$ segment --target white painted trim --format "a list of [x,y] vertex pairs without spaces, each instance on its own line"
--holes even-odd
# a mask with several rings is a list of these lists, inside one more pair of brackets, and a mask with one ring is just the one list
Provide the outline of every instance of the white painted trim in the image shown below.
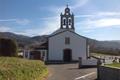
[[95,74],[97,72],[92,72],[90,73],[80,77],[75,78],[74,80],[84,79],[89,76]]

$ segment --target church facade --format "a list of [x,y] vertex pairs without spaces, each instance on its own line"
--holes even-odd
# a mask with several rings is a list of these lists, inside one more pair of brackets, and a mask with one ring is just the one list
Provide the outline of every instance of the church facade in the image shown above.
[[[74,21],[74,14],[70,12],[70,10],[67,5],[67,7],[65,9],[64,13],[61,13],[60,18],[60,28],[54,32],[50,35],[48,36],[47,41],[47,42],[43,44],[47,44],[45,48],[39,48],[38,51],[42,54],[39,56],[44,55],[43,57],[44,57],[46,61],[60,61],[65,62],[78,61],[79,57],[80,58],[84,61],[82,62],[87,65],[88,64],[96,64],[96,60],[95,59],[91,59],[90,57],[88,40],[86,37],[80,35],[75,32]],[[29,53],[24,53],[24,57],[26,58],[25,56],[26,54],[28,55],[27,58],[31,58],[30,57],[30,51]],[[44,53],[40,52],[44,50],[45,51]]]
[[87,38],[86,38],[82,36],[81,36],[75,32],[74,21],[74,15],[72,14],[71,13],[69,8],[68,7],[66,8],[64,13],[61,13],[60,18],[61,16],[61,22],[60,29],[59,29],[52,34],[50,36],[48,39],[48,60],[52,60],[51,61],[55,60],[58,61],[56,60],[61,61],[74,61],[78,60],[79,57],[86,58],[87,58],[88,53],[88,49]]

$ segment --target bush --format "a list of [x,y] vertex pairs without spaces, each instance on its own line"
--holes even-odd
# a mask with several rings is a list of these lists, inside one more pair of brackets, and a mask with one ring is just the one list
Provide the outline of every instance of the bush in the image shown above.
[[10,39],[4,39],[6,38],[2,39],[4,38],[0,39],[0,56],[17,56],[17,45],[15,41]]

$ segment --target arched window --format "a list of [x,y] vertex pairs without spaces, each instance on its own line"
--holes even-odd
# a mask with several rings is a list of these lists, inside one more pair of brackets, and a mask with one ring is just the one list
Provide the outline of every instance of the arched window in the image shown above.
[[69,25],[71,25],[71,21],[72,22],[70,18],[69,20]]
[[66,19],[63,19],[63,25],[66,25]]

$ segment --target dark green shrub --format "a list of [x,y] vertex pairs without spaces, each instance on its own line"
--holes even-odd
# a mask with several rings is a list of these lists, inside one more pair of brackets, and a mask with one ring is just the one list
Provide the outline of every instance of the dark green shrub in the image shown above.
[[1,38],[3,39],[0,39],[0,56],[17,56],[17,45],[15,41],[14,40],[3,38],[5,39]]

